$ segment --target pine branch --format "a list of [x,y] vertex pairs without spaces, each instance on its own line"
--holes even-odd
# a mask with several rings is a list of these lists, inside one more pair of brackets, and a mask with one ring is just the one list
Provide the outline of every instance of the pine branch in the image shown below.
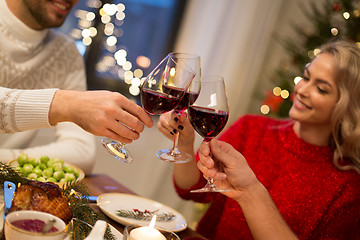
[[133,209],[135,210],[117,210],[117,216],[123,217],[126,218],[130,218],[138,220],[143,220],[148,221],[146,220],[151,220],[154,215],[156,215],[156,220],[159,221],[170,221],[174,219],[175,217],[175,215],[171,213],[162,213],[157,211],[159,210],[154,211],[150,211],[146,210],[145,211],[141,211],[137,209]]

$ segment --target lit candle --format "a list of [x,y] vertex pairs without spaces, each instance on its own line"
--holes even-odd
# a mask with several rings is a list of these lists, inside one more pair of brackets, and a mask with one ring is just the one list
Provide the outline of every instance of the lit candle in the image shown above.
[[154,227],[156,219],[156,215],[154,215],[149,225],[150,226],[141,227],[133,229],[130,233],[130,239],[133,240],[166,240],[165,236],[162,234],[156,229]]

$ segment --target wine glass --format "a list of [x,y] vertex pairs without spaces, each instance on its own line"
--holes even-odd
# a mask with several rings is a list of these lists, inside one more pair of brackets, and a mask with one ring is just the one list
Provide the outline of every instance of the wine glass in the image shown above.
[[[201,70],[200,57],[196,55],[184,53],[170,53],[174,58],[179,60],[191,68],[196,74],[196,75],[187,91],[185,93],[179,104],[175,107],[173,111],[179,115],[181,115],[188,107],[188,105],[193,103],[197,99],[200,89]],[[162,160],[170,162],[178,163],[182,163],[189,162],[193,157],[189,154],[180,152],[177,147],[179,136],[179,132],[176,132],[172,148],[170,149],[163,149],[157,152],[156,156]]]
[[[170,111],[179,103],[196,74],[184,63],[169,53],[144,80],[141,90],[141,100],[144,110],[151,115],[160,114]],[[101,141],[107,150],[117,159],[127,163],[133,160],[128,150],[125,148],[123,143],[117,141],[107,137],[103,137]]]
[[172,110],[178,105],[189,87],[196,74],[182,59],[178,58],[172,53],[170,53],[160,63],[145,79],[141,88],[141,102],[145,111],[151,115],[159,115]]
[[[202,78],[201,85],[201,90],[196,101],[188,107],[188,114],[189,120],[196,132],[204,138],[204,141],[208,142],[222,131],[227,122],[229,114],[229,110],[224,81],[223,77],[219,76],[206,76]],[[218,188],[214,183],[212,178],[207,178],[208,182],[204,188],[190,191],[193,192],[218,192],[229,191],[227,190]]]

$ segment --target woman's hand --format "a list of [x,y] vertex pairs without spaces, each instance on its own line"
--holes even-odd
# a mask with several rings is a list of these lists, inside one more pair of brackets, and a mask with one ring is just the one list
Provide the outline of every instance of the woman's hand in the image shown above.
[[180,115],[173,111],[166,113],[161,115],[157,124],[159,131],[168,138],[173,141],[176,133],[179,133],[179,137],[178,148],[181,152],[183,150],[188,151],[193,155],[193,147],[195,136],[194,130],[188,119],[186,111]]
[[213,139],[211,142],[203,142],[200,147],[199,154],[200,159],[197,164],[198,167],[206,178],[213,177],[216,185],[221,188],[225,189],[229,189],[232,191],[224,192],[222,193],[236,200],[240,199],[244,191],[248,191],[257,186],[259,182],[251,169],[248,165],[243,155],[236,150],[228,143]]

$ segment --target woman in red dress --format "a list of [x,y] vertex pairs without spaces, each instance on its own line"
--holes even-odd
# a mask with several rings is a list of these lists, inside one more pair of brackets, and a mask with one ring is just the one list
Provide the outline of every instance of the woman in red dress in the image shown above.
[[[193,154],[193,162],[182,164],[175,164],[173,172],[175,188],[182,198],[211,204],[197,226],[197,231],[206,237],[213,240],[252,239],[360,239],[360,49],[353,43],[340,41],[324,45],[321,49],[321,53],[305,67],[303,78],[296,85],[294,91],[294,103],[289,113],[290,119],[278,120],[266,117],[248,115],[240,118],[216,140],[201,144],[198,154],[194,155],[194,132],[185,114],[179,118],[172,114],[165,114],[160,117],[158,128],[167,137],[172,138],[173,129],[180,129],[179,150]],[[190,193],[190,190],[202,187],[206,183],[202,175],[214,178],[216,185],[231,191],[221,193]],[[221,162],[223,169],[218,171],[215,162]]]

